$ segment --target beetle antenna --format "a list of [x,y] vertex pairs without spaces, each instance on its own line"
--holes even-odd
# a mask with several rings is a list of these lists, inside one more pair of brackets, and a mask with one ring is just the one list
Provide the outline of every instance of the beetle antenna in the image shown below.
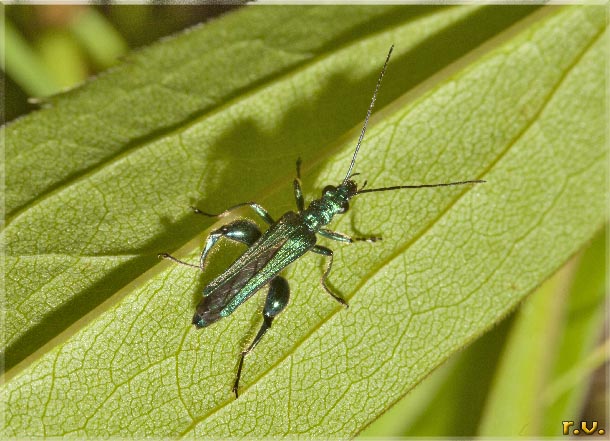
[[343,183],[344,184],[346,183],[355,164],[355,161],[360,147],[366,131],[367,125],[375,103],[377,94],[380,88],[381,83],[387,67],[394,45],[392,45],[389,50],[384,65],[377,82],[365,119],[357,144],[351,163]]
[[485,183],[485,180],[471,180],[467,181],[462,181],[445,183],[433,184],[409,185],[394,186],[390,187],[376,188],[356,191],[355,195],[364,193],[404,189],[429,188],[435,187],[454,186],[468,184],[472,184]]

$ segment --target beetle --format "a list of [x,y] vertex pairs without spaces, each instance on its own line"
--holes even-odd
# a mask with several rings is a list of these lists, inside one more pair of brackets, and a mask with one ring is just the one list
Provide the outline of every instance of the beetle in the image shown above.
[[355,238],[326,228],[336,214],[345,214],[349,209],[349,202],[353,197],[364,193],[419,188],[425,188],[483,183],[483,179],[434,184],[408,185],[366,189],[366,180],[360,189],[352,178],[356,175],[352,173],[374,104],[394,47],[392,44],[378,79],[351,162],[344,178],[338,186],[328,185],[323,189],[321,197],[312,201],[306,209],[301,187],[300,174],[301,159],[296,162],[296,179],[292,182],[297,211],[288,211],[276,222],[260,204],[252,202],[238,204],[218,214],[210,214],[192,206],[195,213],[210,217],[222,217],[241,207],[250,207],[270,227],[263,233],[252,220],[240,219],[229,223],[210,233],[200,255],[199,266],[181,261],[167,253],[161,253],[159,257],[204,271],[208,254],[221,237],[248,245],[247,250],[203,289],[202,298],[196,309],[192,322],[198,328],[204,328],[233,313],[237,308],[265,285],[269,286],[262,313],[263,322],[258,332],[248,347],[241,352],[233,389],[235,396],[239,396],[238,388],[245,357],[255,348],[274,320],[288,304],[290,293],[288,281],[279,274],[289,265],[309,251],[326,257],[328,261],[326,268],[320,279],[322,287],[335,300],[347,308],[347,302],[328,287],[326,280],[332,268],[333,252],[330,248],[317,244],[317,235],[333,240],[346,243],[357,241],[375,242],[382,239],[377,237],[363,237]]

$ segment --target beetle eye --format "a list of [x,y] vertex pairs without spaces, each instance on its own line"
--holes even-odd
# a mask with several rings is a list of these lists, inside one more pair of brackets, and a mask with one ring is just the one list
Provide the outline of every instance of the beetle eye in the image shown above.
[[326,185],[328,186],[324,187],[323,192],[324,195],[331,191],[335,191],[336,189],[336,187],[332,185]]
[[337,213],[342,214],[349,210],[349,203],[346,199],[341,205],[340,211]]

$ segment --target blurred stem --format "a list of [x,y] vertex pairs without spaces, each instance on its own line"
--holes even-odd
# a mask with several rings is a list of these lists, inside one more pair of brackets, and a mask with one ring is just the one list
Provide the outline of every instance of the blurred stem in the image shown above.
[[610,339],[607,339],[582,361],[560,377],[555,380],[548,387],[544,396],[545,402],[555,402],[562,396],[566,394],[588,380],[595,370],[602,366],[610,359]]
[[37,43],[40,53],[46,64],[53,73],[61,88],[66,88],[71,87],[85,80],[88,74],[85,57],[78,44],[68,31],[61,29],[50,29],[42,34]]
[[[607,241],[607,229],[603,228],[586,250],[581,259],[578,271],[571,289],[572,293],[566,307],[565,327],[551,379],[544,394],[546,411],[544,432],[539,435],[557,435],[556,422],[566,418],[566,415],[575,417],[581,413],[586,400],[591,378],[588,361],[596,359],[595,353],[602,337],[606,317],[605,310],[607,295],[607,277],[606,273],[607,263],[606,247]],[[580,382],[569,387],[569,381],[580,378]],[[563,387],[558,386],[558,381],[567,381]],[[584,370],[580,375],[575,374],[579,368]]]
[[93,7],[88,7],[80,12],[70,21],[69,28],[72,33],[98,67],[103,69],[115,64],[118,58],[126,53],[128,48],[126,43],[122,37],[107,19]]
[[4,17],[4,28],[5,44],[0,46],[0,58],[2,61],[2,69],[25,91],[31,96],[38,97],[44,97],[55,93],[61,88],[52,72],[46,65],[44,61],[30,45],[26,41],[9,20]]

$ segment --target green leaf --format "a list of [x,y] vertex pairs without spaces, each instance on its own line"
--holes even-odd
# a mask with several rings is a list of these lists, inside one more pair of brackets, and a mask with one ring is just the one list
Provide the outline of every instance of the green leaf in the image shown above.
[[[4,436],[275,436],[293,434],[347,436],[355,434],[405,394],[454,352],[490,327],[580,248],[606,220],[605,182],[606,170],[604,84],[605,24],[603,7],[543,8],[503,34],[499,32],[532,10],[527,8],[275,7],[250,7],[139,52],[100,78],[49,102],[49,107],[6,128],[6,226],[4,231],[7,301],[4,344],[9,371],[1,392],[5,402]],[[170,250],[180,258],[196,260],[206,233],[215,225],[188,212],[189,203],[213,212],[247,199],[262,202],[275,217],[292,208],[291,183],[295,158],[301,156],[308,200],[344,176],[385,53],[393,42],[396,46],[380,96],[375,114],[356,166],[371,187],[484,178],[486,185],[363,195],[353,201],[351,212],[330,224],[340,232],[383,235],[382,244],[333,245],[336,257],[330,282],[351,303],[347,311],[337,305],[318,284],[324,262],[308,255],[285,271],[291,285],[291,303],[245,363],[240,399],[234,400],[231,389],[238,354],[258,329],[262,294],[210,328],[197,333],[190,324],[194,304],[206,280],[188,268],[157,262],[156,253]],[[226,247],[218,251],[214,268],[227,264]]]
[[[370,438],[377,439],[403,436],[409,430],[414,426],[422,425],[438,429],[439,425],[453,422],[445,415],[446,408],[438,405],[439,396],[456,371],[456,358],[463,358],[458,356],[449,360],[436,370],[428,377],[423,380],[404,397],[370,425],[358,434],[358,438]],[[427,420],[432,408],[443,415],[441,419],[436,419],[431,425]]]
[[[502,357],[481,423],[479,434],[485,436],[516,436],[520,435],[541,436],[559,436],[562,432],[561,421],[575,419],[581,415],[588,381],[595,364],[591,365],[591,357],[600,359],[595,350],[603,330],[605,294],[605,234],[601,234],[583,255],[573,259],[556,274],[548,280],[525,302],[518,315]],[[588,415],[587,421],[599,421],[603,414]],[[605,361],[607,352],[603,350],[601,362]],[[514,378],[520,378],[516,385]]]
[[[539,434],[542,419],[540,399],[552,365],[557,336],[562,323],[563,308],[566,302],[567,291],[565,287],[570,285],[570,280],[573,275],[573,264],[550,279],[530,298],[523,305],[504,351],[500,366],[482,420],[479,434],[483,436],[510,436],[527,435],[534,436]],[[515,385],[515,378],[519,378],[519,384]]]
[[[594,373],[608,358],[608,340],[600,344],[605,315],[606,257],[606,234],[605,227],[587,247],[585,252],[576,255],[526,299],[522,307],[464,350],[457,353],[359,435],[365,437],[429,436],[436,437],[475,436],[479,433],[488,436],[559,436],[562,432],[562,421],[571,420],[592,422],[603,420],[603,409],[592,406],[586,396]],[[602,367],[596,375],[605,373]],[[567,295],[567,301],[559,300]],[[605,388],[599,392],[605,395]]]
[[362,437],[370,436],[378,438],[401,437],[430,437],[437,438],[453,436],[472,436],[476,434],[477,424],[486,399],[487,392],[507,333],[512,322],[512,314],[463,350],[452,355],[450,359],[434,371],[395,405],[361,433]]
[[[522,306],[503,352],[502,358],[496,376],[480,425],[479,434],[483,436],[513,436],[526,435],[533,436],[540,435],[540,425],[544,422],[542,397],[556,353],[558,335],[564,323],[563,318],[565,305],[576,263],[571,262],[559,272],[544,283]],[[559,435],[561,427],[559,418],[555,423],[555,436]],[[515,385],[515,378],[520,380]]]

